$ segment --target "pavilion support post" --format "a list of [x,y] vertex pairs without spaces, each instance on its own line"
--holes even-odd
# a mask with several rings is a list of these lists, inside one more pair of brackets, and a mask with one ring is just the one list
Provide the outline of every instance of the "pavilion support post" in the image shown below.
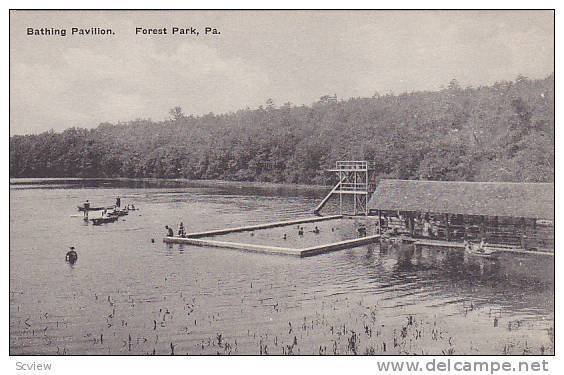
[[339,211],[342,216],[343,210],[343,198],[342,194],[343,184],[342,186],[343,178],[342,173],[343,172],[339,171],[339,181],[341,181],[341,185],[339,189]]
[[449,216],[448,214],[445,214],[445,237],[448,242],[450,239]]
[[527,236],[526,231],[526,220],[525,218],[521,218],[522,231],[521,238],[521,246],[524,250],[526,246],[526,240]]
[[468,231],[469,227],[467,214],[462,216],[463,232],[463,239],[465,240],[467,239],[469,235]]
[[367,193],[365,199],[365,216],[368,216],[369,212],[368,206],[369,200],[369,196],[368,194],[370,190],[369,185],[369,169],[367,164],[367,169],[365,175],[366,179],[365,180],[366,191]]
[[356,196],[357,188],[357,174],[358,173],[354,172],[353,179],[354,182],[353,189],[354,194],[353,195],[354,200],[353,205],[353,209],[354,215],[357,215],[357,194]]
[[381,210],[378,210],[378,234],[380,235],[382,234],[381,225]]

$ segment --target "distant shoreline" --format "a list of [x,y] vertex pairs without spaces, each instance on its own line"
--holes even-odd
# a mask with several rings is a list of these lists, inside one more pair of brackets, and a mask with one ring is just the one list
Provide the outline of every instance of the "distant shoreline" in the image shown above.
[[196,180],[181,178],[177,178],[173,179],[169,178],[137,178],[115,177],[83,178],[77,177],[10,177],[10,185],[16,185],[30,183],[40,181],[101,181],[105,180],[112,181],[129,181],[152,182],[181,182],[193,184],[236,187],[238,186],[245,187],[278,188],[285,187],[308,190],[315,189],[324,190],[332,186],[326,185],[313,185],[289,183],[260,182],[254,181],[242,181],[220,180]]

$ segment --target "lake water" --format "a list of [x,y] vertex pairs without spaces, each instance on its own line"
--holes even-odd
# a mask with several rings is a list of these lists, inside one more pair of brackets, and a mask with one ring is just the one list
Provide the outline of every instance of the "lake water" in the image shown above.
[[[176,226],[182,220],[189,232],[307,217],[327,190],[314,188],[175,181],[16,179],[10,185],[10,354],[429,354],[552,354],[554,350],[554,266],[552,257],[504,255],[499,261],[467,258],[459,251],[416,250],[411,246],[382,248],[372,245],[302,259],[293,257],[257,254],[225,249],[163,244],[164,225]],[[133,203],[139,209],[115,223],[99,226],[85,224],[75,208],[88,198],[93,206],[111,205],[119,194],[123,204]],[[69,246],[75,246],[79,256],[77,263],[71,266],[63,260]],[[336,229],[349,237],[347,226]],[[282,234],[278,229],[270,234],[278,238]],[[289,231],[293,243],[299,240]]]

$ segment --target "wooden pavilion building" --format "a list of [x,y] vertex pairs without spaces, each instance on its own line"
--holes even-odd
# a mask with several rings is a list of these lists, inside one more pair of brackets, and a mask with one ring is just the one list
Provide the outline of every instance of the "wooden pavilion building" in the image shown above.
[[554,184],[550,183],[465,182],[450,181],[396,180],[380,180],[368,204],[369,214],[378,215],[381,232],[389,231],[408,234],[415,238],[427,238],[448,241],[479,240],[484,239],[489,243],[519,246],[531,250],[554,250]]

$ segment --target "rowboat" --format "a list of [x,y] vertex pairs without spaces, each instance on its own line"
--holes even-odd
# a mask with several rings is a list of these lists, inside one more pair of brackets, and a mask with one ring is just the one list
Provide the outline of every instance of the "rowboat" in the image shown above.
[[[100,211],[106,209],[106,207],[91,207],[87,210],[90,211]],[[85,210],[84,206],[77,206],[79,212],[80,211],[82,212],[85,211]]]
[[100,225],[102,224],[114,222],[118,220],[118,216],[107,216],[109,217],[94,218],[90,220],[93,222],[93,225]]
[[115,210],[107,213],[107,216],[114,217],[118,217],[128,215],[128,210],[124,209],[125,210]]
[[499,251],[496,247],[492,246],[485,245],[484,243],[476,244],[470,243],[472,242],[465,241],[465,253],[471,256],[475,256],[490,259],[496,259],[499,255]]

